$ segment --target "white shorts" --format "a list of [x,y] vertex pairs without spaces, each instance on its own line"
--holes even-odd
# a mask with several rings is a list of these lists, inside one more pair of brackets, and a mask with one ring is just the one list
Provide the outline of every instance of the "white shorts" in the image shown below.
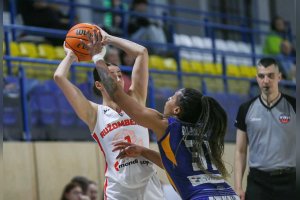
[[104,192],[104,200],[163,200],[165,199],[160,181],[156,174],[154,174],[149,180],[147,184],[146,185],[139,188],[133,189],[124,187],[119,183],[111,179],[107,178],[107,186],[105,191]]

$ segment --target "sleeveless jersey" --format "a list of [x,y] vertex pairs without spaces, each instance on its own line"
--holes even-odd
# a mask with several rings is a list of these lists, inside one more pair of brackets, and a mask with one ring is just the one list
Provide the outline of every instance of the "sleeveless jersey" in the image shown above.
[[154,173],[153,164],[146,159],[142,157],[133,158],[115,159],[120,152],[112,152],[113,147],[112,142],[117,141],[124,140],[130,142],[149,148],[149,134],[147,129],[139,125],[129,117],[126,113],[122,111],[119,113],[113,109],[107,106],[98,105],[97,120],[92,136],[98,144],[105,157],[106,163],[105,177],[110,178],[119,183],[123,186],[129,188],[137,188],[143,186],[147,183],[149,179]]
[[[209,150],[208,140],[203,142],[202,149],[203,150],[201,155],[197,155],[196,152],[192,152],[193,140],[193,135],[192,126],[184,124],[175,118],[171,117],[167,119],[169,124],[165,134],[158,142],[160,152],[167,176],[174,189],[178,192],[183,199],[196,199],[200,197],[231,196],[236,195],[232,188],[226,183],[224,179],[219,179],[213,178],[200,169],[196,163],[195,160],[201,161],[203,167],[208,171],[219,177],[220,174],[216,167],[212,163],[210,158],[207,153]],[[186,136],[186,141],[182,140],[183,136]]]

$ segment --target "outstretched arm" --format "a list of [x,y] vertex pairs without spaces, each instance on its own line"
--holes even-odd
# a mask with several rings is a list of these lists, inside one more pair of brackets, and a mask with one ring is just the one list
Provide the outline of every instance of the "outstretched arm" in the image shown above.
[[55,72],[53,77],[56,83],[60,88],[63,92],[68,101],[71,105],[80,119],[84,121],[89,127],[90,130],[92,131],[96,122],[97,106],[95,103],[89,101],[75,85],[68,80],[67,76],[69,72],[69,70],[73,62],[77,61],[77,58],[75,54],[69,49],[64,46],[66,54],[65,58],[63,59],[57,68]]
[[150,161],[154,163],[161,168],[164,169],[161,158],[159,152],[152,150],[143,146],[137,145],[133,143],[125,142],[121,141],[123,142],[118,142],[112,145],[114,145],[115,146],[113,150],[112,151],[114,152],[119,150],[120,152],[118,156],[117,155],[117,159],[121,159],[127,157],[135,157],[142,156]]
[[117,84],[116,80],[112,76],[103,60],[99,60],[96,64],[96,68],[104,86],[108,94],[109,94],[113,101],[117,103],[121,108],[123,110],[138,124],[145,127],[153,130],[157,136],[158,140],[162,137],[166,129],[167,129],[168,123],[167,119],[163,118],[163,115],[157,111],[153,109],[148,108],[138,103],[135,99],[130,96],[126,94],[121,86]]
[[[124,92],[122,87],[118,84],[109,71],[103,59],[98,59],[100,60],[95,60],[96,68],[104,86],[107,92],[110,96],[114,102],[115,102],[136,122],[140,125],[152,129],[157,135],[157,139],[161,138],[165,131],[168,125],[167,119],[164,119],[162,114],[155,110],[147,108],[139,103],[133,98],[128,95]],[[98,54],[101,50],[101,40],[100,42],[101,37],[99,32],[95,33],[90,42],[87,46],[90,52],[93,57]]]
[[132,75],[131,79],[133,80],[129,89],[129,94],[134,97],[137,101],[143,105],[145,105],[147,96],[148,82],[149,75],[148,68],[148,52],[146,48],[138,44],[128,40],[113,36],[108,34],[99,27],[98,27],[101,32],[102,40],[102,44],[105,45],[107,44],[112,45],[124,51],[129,55],[136,59],[133,68]]

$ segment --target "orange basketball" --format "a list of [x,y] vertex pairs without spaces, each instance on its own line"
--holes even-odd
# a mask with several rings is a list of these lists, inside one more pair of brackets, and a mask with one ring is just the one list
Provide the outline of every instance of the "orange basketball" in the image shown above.
[[86,23],[79,23],[71,28],[68,32],[66,36],[65,43],[66,47],[70,49],[75,53],[78,58],[78,61],[90,61],[91,59],[91,57],[86,47],[86,45],[82,44],[81,45],[80,39],[82,39],[84,43],[89,41],[89,37],[93,34],[93,30],[97,29],[97,27],[92,24]]

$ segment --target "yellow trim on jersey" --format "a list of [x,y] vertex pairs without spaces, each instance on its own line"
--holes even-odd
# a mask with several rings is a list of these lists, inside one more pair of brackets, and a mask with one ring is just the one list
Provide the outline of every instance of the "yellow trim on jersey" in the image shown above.
[[167,177],[170,183],[177,192],[178,193],[179,193],[177,188],[174,183],[172,179],[166,170],[165,170]]
[[174,154],[171,148],[170,143],[170,133],[168,133],[168,134],[161,142],[161,146],[166,156],[173,164],[177,166],[177,162]]

